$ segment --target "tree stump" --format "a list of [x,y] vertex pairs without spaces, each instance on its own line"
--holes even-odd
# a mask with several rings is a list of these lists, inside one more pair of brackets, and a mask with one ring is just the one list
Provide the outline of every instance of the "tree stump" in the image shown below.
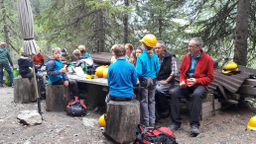
[[[24,103],[33,102],[37,100],[37,97],[35,92],[34,79],[32,78],[26,78],[18,77],[13,79],[14,87],[14,102],[17,103]],[[40,85],[38,81],[37,85],[38,87],[38,92],[40,96]]]
[[65,87],[64,85],[55,85],[47,84],[46,87],[46,110],[49,111],[55,111],[59,112],[66,111],[66,107],[68,103],[70,100],[70,96],[69,87]]
[[128,143],[133,142],[136,138],[135,130],[135,126],[140,123],[140,104],[138,100],[134,100],[130,101],[110,101],[107,105],[107,115],[106,122],[105,131],[103,134],[118,143]]

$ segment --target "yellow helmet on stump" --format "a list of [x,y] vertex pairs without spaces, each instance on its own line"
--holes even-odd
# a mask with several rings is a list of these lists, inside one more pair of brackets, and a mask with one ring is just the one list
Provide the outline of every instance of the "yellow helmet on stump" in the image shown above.
[[146,34],[143,38],[143,39],[139,41],[146,44],[146,46],[151,47],[152,47],[152,48],[156,46],[157,42],[157,40],[155,36],[151,34]]
[[255,116],[251,118],[247,126],[248,129],[255,130],[256,132],[256,116]]
[[230,62],[228,63],[224,66],[224,67],[222,71],[222,73],[226,74],[231,72],[238,71],[238,67],[236,63],[234,62]]
[[106,113],[104,113],[99,119],[98,124],[99,122],[100,126],[105,127],[106,122],[105,121]]

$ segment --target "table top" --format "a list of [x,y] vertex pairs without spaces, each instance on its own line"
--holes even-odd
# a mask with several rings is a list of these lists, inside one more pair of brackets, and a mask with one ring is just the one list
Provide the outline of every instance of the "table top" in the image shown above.
[[78,82],[80,82],[92,84],[104,86],[108,86],[108,80],[105,78],[88,79],[84,78],[85,77],[80,77],[76,75],[68,74],[68,78],[72,80],[74,80]]

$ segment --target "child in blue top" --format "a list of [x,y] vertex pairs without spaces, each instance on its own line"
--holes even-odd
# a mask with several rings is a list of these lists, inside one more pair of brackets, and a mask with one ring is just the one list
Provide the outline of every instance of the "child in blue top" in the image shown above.
[[[72,80],[69,80],[67,75],[66,72],[66,68],[63,68],[63,64],[61,58],[61,49],[58,47],[54,47],[52,51],[53,53],[51,57],[48,57],[46,66],[47,68],[47,74],[49,78],[49,80],[52,84],[53,85],[64,85],[65,87],[69,86],[69,88],[73,94],[74,96],[78,96],[79,98],[79,92],[78,87],[76,81]],[[74,99],[74,97],[72,96],[69,98]]]
[[137,64],[136,68],[140,83],[140,106],[142,115],[141,122],[143,124],[150,128],[155,127],[155,98],[156,78],[156,74],[159,70],[159,63],[157,55],[152,52],[152,48],[156,45],[157,41],[154,35],[150,34],[146,34],[141,41],[142,43],[142,47],[146,50],[143,50],[143,52],[137,59]]
[[[19,70],[19,72],[22,78],[32,78],[34,76],[33,73],[32,68],[32,64],[30,58],[32,57],[27,57],[23,56],[22,49],[21,47],[20,52],[21,56],[18,60]],[[46,91],[45,85],[46,83],[45,79],[42,74],[37,73],[38,68],[36,67],[38,66],[34,66],[36,74],[36,78],[39,79],[39,84],[40,82],[41,87],[40,91],[42,95],[44,95]]]
[[127,62],[125,58],[125,48],[124,46],[119,44],[119,45],[116,46],[114,50],[115,56],[117,57],[117,61],[109,66],[108,73],[108,83],[109,89],[110,87],[109,93],[106,97],[105,102],[107,103],[110,101],[108,100],[121,101],[128,101],[136,98],[136,96],[134,93],[133,89],[133,85],[137,83],[137,75],[136,71],[134,67],[131,63]]

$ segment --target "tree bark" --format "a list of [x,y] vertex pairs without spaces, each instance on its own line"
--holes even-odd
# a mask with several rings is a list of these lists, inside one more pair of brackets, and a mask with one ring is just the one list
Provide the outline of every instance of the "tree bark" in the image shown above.
[[248,22],[250,5],[250,1],[248,0],[240,0],[238,1],[237,10],[236,29],[235,42],[234,58],[232,59],[239,65],[247,66],[247,47],[248,29]]
[[[124,43],[128,43],[128,29],[129,31],[128,26],[128,19],[129,21],[128,15],[128,11],[125,10],[124,21],[123,19],[124,29]],[[129,0],[125,0],[124,3],[125,3],[125,7],[126,9],[129,5]]]
[[4,0],[0,0],[0,5],[2,16],[2,23],[4,26],[3,25],[3,30],[4,42],[8,43],[7,44],[6,50],[7,49],[9,51],[10,51],[9,46],[9,41],[8,32],[6,20],[6,10],[4,4]]
[[159,38],[162,39],[162,28],[163,30],[162,26],[163,28],[162,15],[162,10],[160,10],[159,23]]
[[97,18],[97,30],[98,46],[98,52],[104,52],[104,48],[105,50],[104,45],[105,45],[104,42],[104,37],[105,35],[103,25],[103,13],[101,9],[100,8],[97,14],[98,15]]

